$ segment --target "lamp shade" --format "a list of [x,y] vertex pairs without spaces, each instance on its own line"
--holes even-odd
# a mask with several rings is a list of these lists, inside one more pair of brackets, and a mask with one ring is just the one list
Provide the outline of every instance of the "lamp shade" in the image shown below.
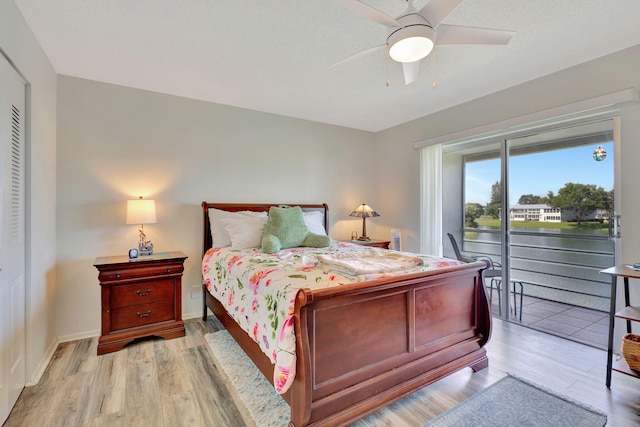
[[419,14],[408,14],[397,19],[397,21],[403,25],[399,28],[390,30],[387,42],[389,56],[395,61],[405,63],[409,63],[417,61],[427,56],[433,50],[435,37],[433,29],[427,21]]
[[357,239],[363,241],[367,241],[372,240],[367,237],[366,228],[366,217],[376,217],[381,216],[377,212],[372,209],[369,205],[363,203],[363,204],[357,207],[349,216],[356,217],[361,217],[363,222],[362,227],[362,235]]
[[156,217],[155,200],[138,198],[140,199],[130,200],[127,201],[127,215],[126,224],[147,224],[156,223]]
[[380,216],[377,212],[372,209],[369,205],[363,203],[363,204],[357,207],[349,216],[356,217],[376,217]]

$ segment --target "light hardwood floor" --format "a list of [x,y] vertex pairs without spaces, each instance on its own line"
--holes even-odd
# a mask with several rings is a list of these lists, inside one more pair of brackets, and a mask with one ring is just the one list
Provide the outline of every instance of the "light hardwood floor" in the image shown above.
[[[221,329],[221,325],[211,315],[208,321],[190,320],[186,322],[187,336],[173,340],[151,339],[133,343],[121,351],[96,357],[97,338],[61,344],[41,380],[36,386],[25,388],[4,426],[55,426],[210,426],[231,427],[247,425],[230,397],[221,376],[211,361],[202,335]],[[617,426],[623,427],[640,425],[640,380],[614,372],[611,390],[605,388],[606,352],[519,326],[494,319],[493,335],[487,347],[491,367],[476,373],[466,369],[427,387],[429,399],[424,399],[424,407],[403,424],[418,425],[500,379],[508,372],[523,377],[608,413],[608,427]]]

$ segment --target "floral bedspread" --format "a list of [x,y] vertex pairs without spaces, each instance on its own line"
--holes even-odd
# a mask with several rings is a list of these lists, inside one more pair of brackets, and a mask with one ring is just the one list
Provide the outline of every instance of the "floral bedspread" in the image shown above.
[[374,251],[377,258],[395,252],[348,243],[338,242],[327,248],[295,248],[283,250],[274,254],[265,254],[259,248],[247,249],[216,248],[208,250],[203,259],[202,270],[203,278],[210,293],[222,303],[232,318],[252,337],[275,366],[273,382],[276,391],[281,394],[286,392],[295,377],[296,357],[295,352],[296,346],[293,320],[295,297],[299,289],[306,288],[314,290],[365,280],[369,280],[402,274],[442,268],[462,264],[458,260],[421,255],[416,255],[423,260],[423,264],[409,270],[353,276],[332,272],[326,265],[318,262],[318,256],[334,256],[349,255],[359,252],[370,253]]

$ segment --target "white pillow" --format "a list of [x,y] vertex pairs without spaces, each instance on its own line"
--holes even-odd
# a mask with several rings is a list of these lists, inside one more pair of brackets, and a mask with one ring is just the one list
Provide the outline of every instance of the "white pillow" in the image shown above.
[[320,235],[328,235],[324,227],[324,220],[322,212],[318,211],[310,211],[308,212],[303,212],[304,221],[308,228],[311,232]]
[[265,226],[267,221],[267,217],[246,217],[242,218],[221,218],[220,220],[229,236],[230,236],[231,248],[236,249],[240,249],[260,247]]
[[232,212],[211,208],[208,211],[211,228],[212,240],[212,247],[215,248],[223,247],[231,245],[230,237],[220,220],[223,218],[234,218],[267,217],[267,212],[256,212],[248,211]]

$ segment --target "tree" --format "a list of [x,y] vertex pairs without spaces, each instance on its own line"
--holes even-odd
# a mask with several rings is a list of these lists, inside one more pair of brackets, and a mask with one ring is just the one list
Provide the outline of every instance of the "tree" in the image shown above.
[[531,194],[527,194],[525,195],[521,195],[517,203],[523,205],[528,204],[542,204],[546,203],[546,199],[547,198],[536,195]]
[[484,211],[483,207],[478,203],[466,203],[465,206],[465,223],[466,227],[475,228],[479,227],[476,221],[481,215],[483,215]]
[[564,211],[569,211],[574,214],[579,226],[585,218],[598,209],[608,209],[612,204],[612,193],[605,191],[604,188],[591,184],[567,183],[564,187],[560,189],[556,196],[551,190],[548,194],[549,204],[554,208],[559,208]]
[[487,203],[485,210],[485,214],[490,216],[491,218],[496,219],[500,218],[500,209],[501,205],[499,204],[489,203],[488,205]]
[[490,202],[486,205],[485,214],[489,215],[494,219],[498,219],[500,216],[500,210],[502,198],[502,189],[500,181],[496,181],[496,183],[492,185],[491,192],[491,197]]
[[500,181],[496,181],[496,183],[492,185],[491,192],[491,199],[490,203],[493,204],[500,204],[502,200],[502,189]]

